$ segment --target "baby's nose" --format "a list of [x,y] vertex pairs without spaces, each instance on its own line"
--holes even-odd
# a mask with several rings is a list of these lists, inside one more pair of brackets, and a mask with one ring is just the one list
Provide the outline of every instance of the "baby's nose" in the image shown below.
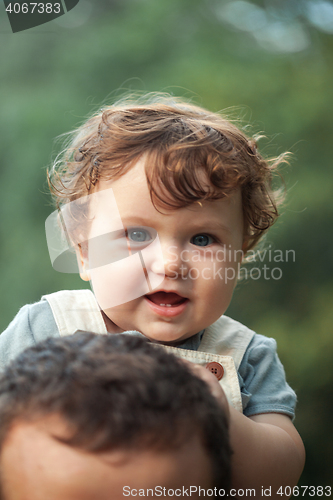
[[183,275],[186,267],[183,262],[181,249],[174,245],[168,246],[163,244],[162,251],[163,259],[155,261],[152,266],[152,271],[157,274],[163,274],[170,278],[176,279],[180,274]]

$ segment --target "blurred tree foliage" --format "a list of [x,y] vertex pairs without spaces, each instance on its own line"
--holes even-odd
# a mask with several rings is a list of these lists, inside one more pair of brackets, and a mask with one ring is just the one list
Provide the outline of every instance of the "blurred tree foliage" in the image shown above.
[[268,138],[260,143],[263,154],[276,155],[288,149],[294,154],[290,165],[283,169],[287,190],[287,199],[280,220],[267,236],[265,245],[272,250],[295,250],[295,259],[277,263],[266,258],[264,263],[254,262],[251,266],[281,267],[282,279],[250,279],[239,284],[228,313],[260,333],[276,338],[290,384],[297,390],[299,400],[296,424],[305,442],[308,458],[300,485],[332,485],[333,456],[333,435],[331,427],[333,373],[331,359],[333,351],[333,260],[333,240],[330,232],[333,226],[333,179],[331,142],[333,91],[333,41],[329,25],[330,2],[319,2],[324,10],[320,15],[315,2],[287,1],[228,2],[215,0],[169,0],[165,2],[150,0],[100,0],[94,3],[81,0],[78,6],[65,16],[46,25],[13,35],[2,5],[0,9],[0,76],[1,222],[0,228],[1,306],[0,326],[3,330],[22,305],[39,299],[41,295],[60,289],[85,287],[78,276],[55,273],[50,264],[45,241],[44,222],[53,209],[47,190],[45,171],[60,147],[54,143],[55,137],[74,128],[101,104],[111,102],[126,90],[165,91],[186,97],[214,111],[227,108],[227,113],[245,123],[251,122],[253,132],[264,131]]

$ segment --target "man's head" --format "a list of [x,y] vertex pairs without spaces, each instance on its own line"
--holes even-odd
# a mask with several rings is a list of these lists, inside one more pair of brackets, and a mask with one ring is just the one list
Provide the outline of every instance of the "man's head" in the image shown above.
[[99,336],[81,332],[63,339],[50,339],[25,351],[7,367],[0,380],[0,461],[3,500],[63,500],[86,499],[102,500],[123,498],[128,491],[160,487],[176,490],[183,487],[228,488],[230,477],[230,451],[226,418],[223,411],[203,381],[194,376],[183,363],[172,355],[140,338],[124,335]]

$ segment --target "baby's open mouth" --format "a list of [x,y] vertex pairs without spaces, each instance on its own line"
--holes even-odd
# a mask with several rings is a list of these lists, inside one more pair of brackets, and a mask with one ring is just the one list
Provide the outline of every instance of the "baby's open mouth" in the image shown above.
[[155,304],[162,306],[168,307],[177,306],[183,303],[189,299],[187,299],[173,292],[165,292],[161,291],[148,295],[146,295],[146,298]]

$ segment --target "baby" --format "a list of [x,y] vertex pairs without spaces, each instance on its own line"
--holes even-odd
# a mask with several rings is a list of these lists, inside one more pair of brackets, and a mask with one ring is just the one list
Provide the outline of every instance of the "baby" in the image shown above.
[[[275,341],[257,334],[224,315],[231,300],[242,260],[276,219],[278,199],[271,186],[272,173],[284,156],[267,162],[258,153],[255,142],[222,116],[172,98],[162,97],[151,102],[139,103],[124,102],[103,108],[74,133],[73,139],[48,176],[51,189],[57,200],[58,211],[49,218],[46,225],[50,253],[54,269],[73,273],[76,261],[82,279],[89,281],[93,290],[63,291],[43,297],[40,303],[24,306],[0,338],[0,360],[4,365],[21,350],[47,337],[69,335],[80,329],[103,334],[134,330],[185,359],[207,367],[216,377],[215,381],[221,385],[228,402],[232,451],[233,487],[255,489],[257,496],[280,498],[285,486],[297,484],[304,465],[304,447],[293,423],[296,396],[286,382],[283,368],[277,356]],[[61,226],[62,241],[54,235]]]

